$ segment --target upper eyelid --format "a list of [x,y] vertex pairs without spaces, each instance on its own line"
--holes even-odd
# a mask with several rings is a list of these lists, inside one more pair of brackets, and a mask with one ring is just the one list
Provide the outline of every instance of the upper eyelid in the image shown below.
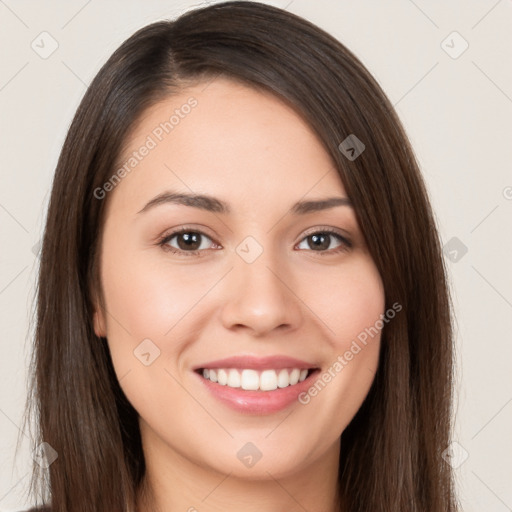
[[180,234],[185,233],[193,232],[194,233],[198,233],[209,238],[213,241],[215,237],[205,232],[204,228],[196,228],[185,226],[173,229],[168,232],[166,232],[158,238],[161,241],[170,239]]
[[330,234],[336,234],[340,236],[348,241],[351,239],[351,235],[345,230],[341,228],[337,228],[326,226],[321,226],[312,228],[306,230],[302,236],[302,238],[309,236],[316,233],[322,233],[326,232]]

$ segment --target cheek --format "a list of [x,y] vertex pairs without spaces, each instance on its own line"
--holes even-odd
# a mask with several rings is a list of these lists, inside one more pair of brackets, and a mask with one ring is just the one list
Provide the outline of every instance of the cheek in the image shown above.
[[371,258],[364,257],[353,261],[351,265],[341,266],[336,272],[329,275],[324,279],[317,279],[308,285],[309,289],[305,292],[310,299],[311,307],[327,327],[328,337],[332,346],[337,352],[343,352],[349,348],[353,339],[364,338],[364,334],[378,322],[384,312],[385,304],[384,290],[381,278]]
[[299,397],[299,402],[304,405],[303,413],[305,418],[316,418],[309,425],[309,432],[312,438],[325,448],[341,434],[361,406],[369,391],[378,367],[382,327],[381,319],[385,311],[385,296],[381,278],[371,259],[362,258],[345,267],[340,267],[330,279],[317,280],[314,294],[310,294],[318,309],[318,315],[327,327],[324,329],[325,339],[329,344],[329,351],[322,371],[306,392]]
[[211,285],[208,280],[191,279],[191,267],[179,269],[176,264],[172,269],[162,261],[156,261],[146,252],[118,251],[114,246],[109,254],[109,247],[105,247],[105,252],[108,256],[102,269],[102,279],[107,311],[106,315],[107,337],[113,365],[124,392],[139,413],[150,417],[153,411],[161,409],[162,405],[158,400],[159,393],[164,389],[183,410],[191,405],[180,401],[180,387],[165,370],[172,370],[188,342],[184,330],[190,320],[186,313],[193,311],[194,306]]
[[[151,375],[166,368],[174,367],[189,343],[195,330],[200,329],[205,319],[197,317],[202,305],[201,300],[216,283],[223,270],[207,264],[200,269],[195,265],[170,263],[153,249],[143,250],[126,247],[121,249],[114,244],[110,246],[105,245],[105,256],[102,271],[102,280],[107,312],[106,316],[107,336],[114,367],[119,378],[131,372],[130,377],[122,381],[123,386],[136,379],[141,379],[140,384]],[[155,360],[146,368],[137,357],[150,351],[149,361]]]
[[[202,279],[191,279],[191,268],[186,266],[180,267],[176,265],[172,268],[163,260],[156,261],[148,258],[142,253],[131,257],[125,255],[122,259],[112,259],[113,263],[105,265],[103,281],[107,306],[110,312],[134,338],[147,337],[161,338],[173,328],[189,311],[211,285],[207,276],[201,275]],[[110,322],[112,328],[116,327]]]

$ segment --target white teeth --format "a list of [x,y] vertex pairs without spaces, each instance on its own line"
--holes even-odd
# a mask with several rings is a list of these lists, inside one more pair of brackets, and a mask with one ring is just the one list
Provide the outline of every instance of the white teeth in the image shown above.
[[288,370],[284,369],[279,372],[278,378],[278,382],[277,383],[279,388],[283,388],[289,386],[290,382],[289,379],[289,375]]
[[222,369],[219,369],[217,373],[218,381],[218,383],[222,385],[226,385],[227,383],[228,378],[226,370]]
[[260,380],[260,384],[259,386],[262,391],[276,390],[278,385],[276,372],[273,370],[266,370],[261,373]]
[[299,380],[300,374],[300,370],[298,369],[293,369],[291,373],[290,374],[290,385],[296,385]]
[[241,386],[241,380],[240,375],[237,370],[233,369],[230,369],[228,375],[227,385],[230,387],[237,388]]
[[258,371],[254,370],[247,369],[242,371],[241,378],[241,387],[245,390],[258,390],[260,382]]
[[212,382],[217,382],[221,385],[226,385],[233,388],[241,388],[245,390],[254,390],[269,391],[294,385],[305,380],[308,374],[308,369],[299,369],[299,368],[275,370],[272,369],[260,371],[249,369],[238,370],[226,368],[228,369],[203,369],[202,376]]

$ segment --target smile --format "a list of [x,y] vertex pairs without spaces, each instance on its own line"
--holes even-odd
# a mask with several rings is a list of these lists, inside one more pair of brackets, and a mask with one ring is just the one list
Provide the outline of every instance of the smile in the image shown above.
[[218,368],[214,369],[202,368],[199,372],[203,377],[211,382],[232,388],[239,388],[249,391],[270,391],[295,385],[303,381],[308,377],[309,369],[294,368],[268,369],[260,371],[252,369]]
[[299,359],[285,355],[279,355],[255,356],[251,354],[238,355],[212,361],[204,361],[191,368],[199,381],[201,388],[206,390],[217,401],[240,413],[262,415],[271,414],[286,409],[294,404],[298,404],[298,395],[308,389],[320,370],[320,361]]

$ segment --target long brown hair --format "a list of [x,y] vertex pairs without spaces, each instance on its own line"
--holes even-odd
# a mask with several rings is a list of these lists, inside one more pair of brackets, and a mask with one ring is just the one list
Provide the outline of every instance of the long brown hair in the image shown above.
[[[95,335],[92,324],[94,298],[101,288],[98,275],[98,247],[107,199],[99,200],[93,193],[112,176],[131,128],[148,107],[193,83],[221,75],[273,93],[298,111],[316,132],[334,161],[384,284],[386,304],[400,303],[402,311],[383,328],[379,367],[369,394],[341,437],[339,491],[348,512],[454,512],[457,508],[452,470],[441,455],[451,441],[454,360],[449,297],[440,245],[427,193],[408,139],[389,100],[362,63],[339,41],[306,20],[278,8],[254,2],[236,1],[216,4],[186,13],[174,21],[158,21],[139,30],[116,50],[91,83],[73,119],[56,168],[42,247],[37,297],[37,318],[30,395],[25,413],[38,425],[34,445],[46,442],[58,453],[58,459],[45,470],[35,463],[29,492],[41,503],[51,503],[53,512],[111,512],[135,510],[136,498],[144,479],[145,466],[136,412],[123,394],[114,371],[106,342]],[[339,150],[339,144],[352,134],[365,144],[365,150],[354,160]]]

